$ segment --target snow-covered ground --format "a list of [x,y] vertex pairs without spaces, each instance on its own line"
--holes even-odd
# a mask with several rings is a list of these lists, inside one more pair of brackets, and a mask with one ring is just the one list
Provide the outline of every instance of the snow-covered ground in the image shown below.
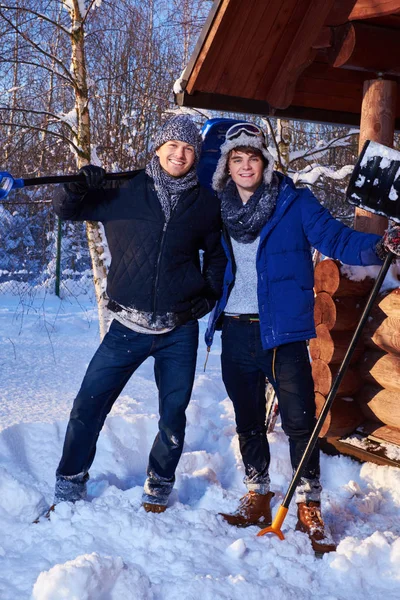
[[[359,464],[346,457],[322,457],[323,512],[338,545],[337,552],[316,560],[305,535],[295,531],[295,509],[292,505],[284,524],[285,542],[270,536],[256,538],[257,528],[236,529],[223,522],[217,512],[233,510],[245,490],[232,409],[220,378],[219,362],[220,344],[218,335],[204,374],[205,347],[200,345],[197,376],[188,416],[186,443],[170,505],[165,514],[146,514],[140,505],[147,458],[157,427],[157,397],[151,359],[135,374],[112,411],[101,434],[89,484],[90,502],[59,505],[49,521],[32,522],[45,504],[51,503],[54,480],[70,406],[98,341],[96,309],[88,300],[60,300],[38,293],[34,300],[0,296],[0,600],[230,600],[255,599],[394,600],[400,599],[400,469]],[[277,508],[291,476],[286,439],[278,426],[270,438],[273,459],[271,473]],[[202,334],[207,321],[201,321]]]

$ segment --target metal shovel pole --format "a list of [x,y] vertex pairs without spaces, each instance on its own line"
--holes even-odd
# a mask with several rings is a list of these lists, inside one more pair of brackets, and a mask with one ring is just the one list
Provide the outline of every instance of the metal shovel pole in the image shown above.
[[[82,174],[62,175],[56,175],[44,176],[33,178],[15,178],[9,173],[4,171],[0,171],[0,200],[6,198],[11,190],[16,189],[20,189],[25,187],[52,184],[84,182],[86,177]],[[127,172],[107,173],[105,175],[105,180],[113,180],[126,179],[132,177],[136,174],[136,171],[125,171]]]
[[261,530],[257,535],[262,536],[268,533],[273,533],[283,540],[284,538],[281,528],[287,513],[290,503],[304,468],[307,464],[318,438],[320,432],[329,410],[335,398],[338,389],[347,369],[363,328],[384,280],[395,254],[389,252],[385,259],[371,292],[358,324],[343,360],[337,373],[329,393],[324,404],[304,453],[290,484],[285,497],[275,516],[271,526]]

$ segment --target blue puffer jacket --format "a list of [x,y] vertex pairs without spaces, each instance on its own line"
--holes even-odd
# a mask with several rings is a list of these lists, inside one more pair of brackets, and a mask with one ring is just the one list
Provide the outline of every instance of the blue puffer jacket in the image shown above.
[[[335,219],[318,201],[308,189],[297,189],[290,178],[285,177],[278,173],[280,184],[276,208],[272,216],[261,231],[256,263],[258,278],[257,289],[262,346],[265,350],[284,344],[316,337],[313,314],[314,304],[314,295],[313,290],[314,280],[311,247],[316,248],[323,254],[351,265],[381,265],[382,263],[373,249],[381,237],[374,234],[364,234],[347,227]],[[223,293],[211,314],[205,336],[206,346],[211,346],[217,321],[223,312],[234,281],[235,266],[228,235],[222,242],[228,258],[225,274]]]

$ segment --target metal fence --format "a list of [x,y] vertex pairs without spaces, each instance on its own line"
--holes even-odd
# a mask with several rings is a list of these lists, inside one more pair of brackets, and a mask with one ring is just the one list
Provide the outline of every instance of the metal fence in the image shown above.
[[91,293],[93,287],[91,265],[84,223],[60,222],[51,207],[51,201],[39,198],[35,197],[23,198],[19,197],[3,200],[0,204],[0,294],[21,295],[36,287],[42,287],[61,297]]

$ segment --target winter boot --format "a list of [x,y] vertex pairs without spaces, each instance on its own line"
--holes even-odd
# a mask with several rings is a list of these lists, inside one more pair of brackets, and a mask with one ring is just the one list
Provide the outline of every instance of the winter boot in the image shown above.
[[168,499],[173,487],[175,478],[167,479],[148,469],[148,475],[144,485],[144,489],[142,497],[142,505],[146,512],[161,513],[165,511],[168,503]]
[[324,523],[321,515],[320,502],[309,501],[308,503],[304,502],[298,503],[298,521],[296,526],[296,530],[301,531],[307,534],[311,541],[312,547],[317,554],[321,554],[335,551],[336,547],[329,532],[325,531]]
[[165,511],[167,507],[166,505],[157,504],[153,503],[146,502],[142,502],[142,505],[146,512],[159,513],[161,513]]
[[261,527],[266,527],[270,525],[272,521],[270,502],[275,493],[269,492],[266,494],[261,494],[254,491],[250,491],[240,499],[239,507],[234,514],[228,514],[220,513],[223,518],[231,525],[241,527],[245,527],[253,525],[257,525]]
[[61,502],[72,502],[74,503],[80,500],[87,500],[87,482],[89,478],[89,473],[81,473],[76,475],[70,476],[56,475],[56,480],[54,496],[54,504],[57,504]]

